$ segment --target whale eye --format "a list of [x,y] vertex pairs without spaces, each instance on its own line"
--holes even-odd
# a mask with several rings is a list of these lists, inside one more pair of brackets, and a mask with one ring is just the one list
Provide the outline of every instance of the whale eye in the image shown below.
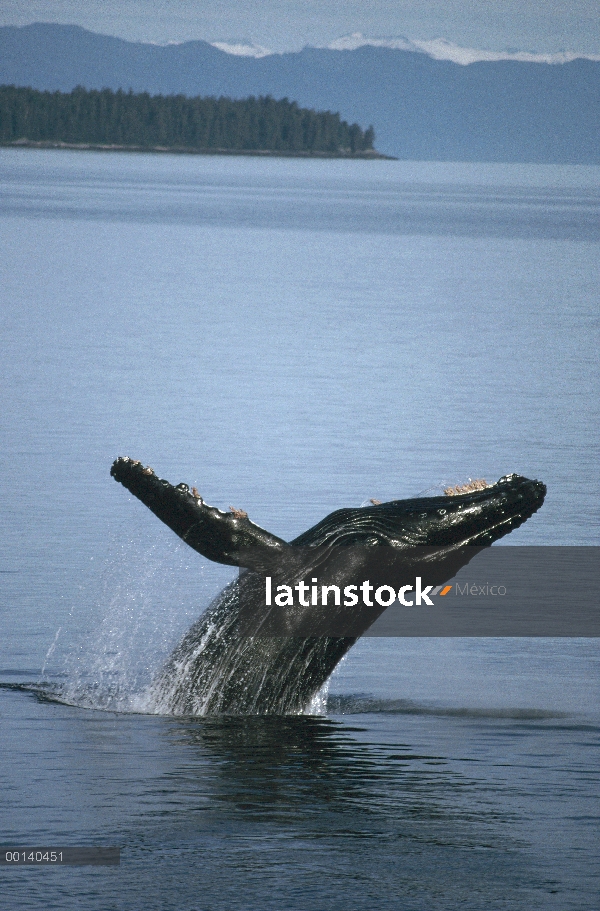
[[438,515],[444,515],[446,514],[446,510],[444,509],[439,509],[438,511]]

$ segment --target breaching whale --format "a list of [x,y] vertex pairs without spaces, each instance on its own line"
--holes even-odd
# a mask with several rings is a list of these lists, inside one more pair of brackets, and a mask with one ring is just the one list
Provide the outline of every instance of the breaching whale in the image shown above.
[[547,489],[542,482],[511,474],[490,485],[479,483],[449,490],[447,495],[394,501],[336,511],[289,543],[254,524],[242,510],[230,508],[229,513],[206,504],[195,489],[183,484],[174,486],[137,461],[119,457],[113,464],[110,473],[191,547],[210,560],[237,567],[242,570],[192,626],[171,655],[152,686],[155,710],[176,715],[234,714],[291,714],[304,712],[346,652],[386,608],[379,603],[362,604],[348,608],[343,603],[314,603],[314,597],[287,609],[265,603],[265,576],[276,584],[285,580],[291,587],[302,579],[339,587],[368,578],[375,584],[402,585],[423,571],[428,582],[436,586],[447,581],[478,552],[523,523],[542,505]]

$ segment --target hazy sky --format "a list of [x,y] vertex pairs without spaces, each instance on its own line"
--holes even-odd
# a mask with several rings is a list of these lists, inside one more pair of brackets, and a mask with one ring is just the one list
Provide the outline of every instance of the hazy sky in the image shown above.
[[568,50],[591,54],[600,54],[600,8],[598,0],[202,0],[2,0],[0,7],[0,25],[22,25],[34,22],[74,23],[94,31],[134,40],[164,43],[194,39],[213,41],[251,41],[276,51],[296,50],[307,44],[324,45],[341,36],[359,31],[370,37],[406,36],[415,39],[445,38],[463,46],[494,50],[516,49],[549,52]]

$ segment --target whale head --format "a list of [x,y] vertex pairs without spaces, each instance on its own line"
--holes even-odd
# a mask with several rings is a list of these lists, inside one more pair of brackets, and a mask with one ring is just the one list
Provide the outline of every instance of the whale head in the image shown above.
[[441,548],[482,547],[489,546],[522,524],[542,506],[546,492],[546,484],[512,473],[501,478],[495,483],[459,494],[391,501],[366,508],[338,510],[294,540],[293,545],[326,546],[361,546],[388,545],[397,549],[418,546]]

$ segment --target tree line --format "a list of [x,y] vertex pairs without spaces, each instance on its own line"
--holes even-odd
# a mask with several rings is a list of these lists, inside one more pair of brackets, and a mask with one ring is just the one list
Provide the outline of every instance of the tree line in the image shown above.
[[210,97],[163,96],[112,90],[87,90],[79,86],[69,93],[43,91],[12,86],[0,86],[0,144],[20,141],[129,146],[145,148],[164,147],[186,150],[226,150],[345,154],[373,150],[374,132],[372,126],[363,131],[357,123],[350,125],[341,119],[339,113],[323,112],[302,108],[287,99],[276,100],[269,96],[239,100]]

